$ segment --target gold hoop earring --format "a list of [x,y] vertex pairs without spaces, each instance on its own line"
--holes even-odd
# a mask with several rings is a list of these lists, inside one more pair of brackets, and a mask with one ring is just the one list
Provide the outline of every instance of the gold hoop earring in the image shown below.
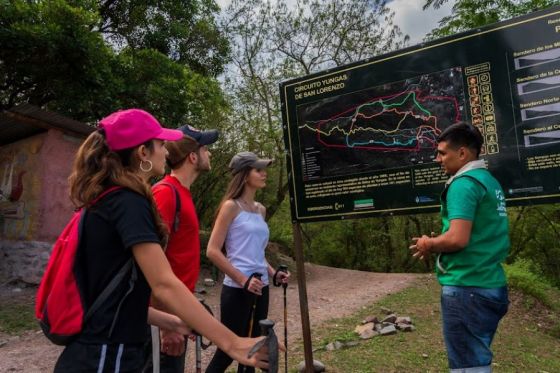
[[[149,160],[144,161],[142,160],[140,164],[140,167],[141,171],[145,172],[149,172],[151,171],[153,167],[153,163]],[[143,166],[144,162],[147,162],[149,164],[149,168],[145,169]]]

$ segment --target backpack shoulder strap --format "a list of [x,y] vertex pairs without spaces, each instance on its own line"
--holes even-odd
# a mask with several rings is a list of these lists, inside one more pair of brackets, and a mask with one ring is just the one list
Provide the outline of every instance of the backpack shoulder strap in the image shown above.
[[180,197],[177,188],[172,184],[168,182],[164,181],[160,181],[157,185],[164,185],[169,187],[173,191],[175,198],[175,212],[173,224],[173,232],[176,232],[179,228],[180,219],[181,203]]
[[[88,310],[84,318],[84,325],[88,321],[95,312],[104,303],[123,280],[127,273],[133,268],[134,264],[134,259],[130,258],[123,266],[104,289],[96,299]],[[132,276],[135,277],[135,274]]]
[[107,195],[115,191],[124,188],[121,186],[113,186],[108,188],[101,193],[94,199],[93,199],[89,205],[90,206],[94,205]]

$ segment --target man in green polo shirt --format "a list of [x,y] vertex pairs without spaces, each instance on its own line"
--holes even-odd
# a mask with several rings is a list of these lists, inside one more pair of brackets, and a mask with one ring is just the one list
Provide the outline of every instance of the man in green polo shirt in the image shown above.
[[432,253],[437,254],[436,273],[442,287],[441,298],[443,333],[451,372],[478,373],[491,372],[492,353],[490,346],[500,320],[506,314],[509,302],[506,279],[502,264],[508,254],[510,246],[507,215],[504,194],[500,185],[487,169],[484,161],[478,159],[484,139],[477,128],[465,123],[457,123],[446,129],[438,138],[437,159],[446,174],[450,176],[441,197],[442,234],[436,237],[414,237],[411,248],[414,257],[423,258]]

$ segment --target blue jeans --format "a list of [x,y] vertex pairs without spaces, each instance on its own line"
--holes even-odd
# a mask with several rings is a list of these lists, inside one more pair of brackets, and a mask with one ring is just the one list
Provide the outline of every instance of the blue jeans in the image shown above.
[[492,352],[490,347],[499,322],[507,312],[509,303],[507,287],[489,289],[485,288],[452,286],[442,286],[441,303],[443,327],[443,334],[447,351],[449,366],[452,372],[491,372]]

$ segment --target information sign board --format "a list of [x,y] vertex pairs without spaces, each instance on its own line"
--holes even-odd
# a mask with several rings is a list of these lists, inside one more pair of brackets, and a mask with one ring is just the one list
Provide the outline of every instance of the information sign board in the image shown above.
[[485,137],[483,156],[490,170],[502,184],[509,205],[560,201],[560,7],[550,9],[450,37],[419,45],[349,65],[284,82],[280,85],[285,144],[287,151],[292,216],[294,221],[310,221],[361,217],[382,214],[404,214],[439,210],[439,196],[447,178],[435,160],[438,134],[457,121],[467,121],[478,127]]

